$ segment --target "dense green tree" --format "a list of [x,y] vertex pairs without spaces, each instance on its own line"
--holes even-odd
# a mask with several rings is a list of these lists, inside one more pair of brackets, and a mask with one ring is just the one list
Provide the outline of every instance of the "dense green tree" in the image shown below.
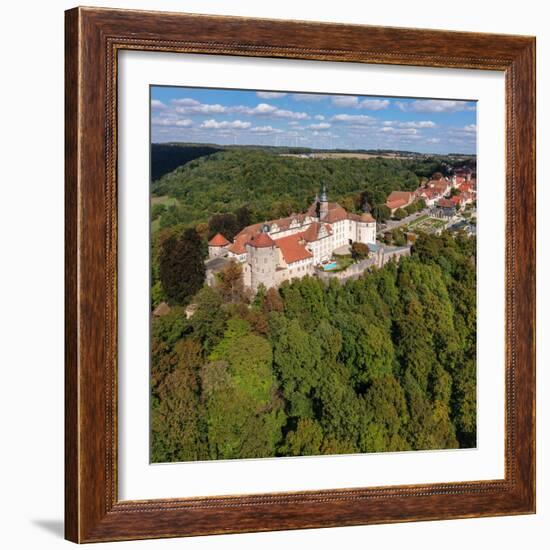
[[222,306],[223,302],[220,294],[210,287],[206,286],[195,296],[195,301],[197,308],[190,321],[193,331],[202,343],[205,353],[210,353],[213,348],[222,338],[225,326],[227,315]]
[[404,219],[407,215],[407,214],[406,210],[402,208],[398,208],[393,214],[393,218],[400,221],[400,220]]
[[222,234],[228,240],[232,241],[241,228],[236,216],[231,213],[227,213],[223,214],[216,214],[210,218],[208,222],[209,230],[209,238],[211,238],[218,233]]
[[397,379],[392,374],[385,374],[373,380],[372,384],[368,388],[362,401],[360,427],[358,431],[359,447],[362,452],[380,452],[409,450],[410,447],[406,439],[406,426],[409,420],[407,405],[404,393]]
[[365,259],[369,257],[370,253],[368,245],[360,242],[353,242],[351,248],[352,257],[357,260]]
[[376,204],[372,210],[372,214],[379,223],[382,223],[388,220],[391,216],[391,210],[387,205],[383,204]]
[[349,370],[341,363],[323,364],[323,375],[320,380],[319,385],[315,393],[316,397],[316,407],[318,411],[318,419],[327,437],[326,446],[346,449],[342,452],[358,452],[358,446],[357,441],[361,416],[361,402],[352,385]]
[[452,416],[457,433],[457,437],[461,447],[472,447],[476,446],[476,365],[474,359],[467,359],[461,367],[456,369],[455,378],[455,384],[452,405],[455,413]]
[[241,264],[233,260],[227,263],[218,274],[217,286],[224,301],[233,303],[237,302],[241,302],[245,300],[245,296],[248,294],[245,290],[243,278],[243,274]]
[[252,224],[253,222],[252,212],[248,206],[242,206],[235,211],[235,216],[237,221],[237,225],[239,229],[239,231],[244,228]]
[[151,417],[151,458],[153,462],[160,461],[179,461],[202,460],[208,457],[206,438],[205,414],[199,396],[198,374],[201,363],[201,348],[199,343],[191,339],[184,339],[179,342],[176,347],[177,362],[172,370],[155,389],[152,402]]
[[339,358],[348,368],[353,380],[357,384],[365,384],[380,376],[391,373],[394,356],[393,344],[389,332],[379,323],[375,322],[373,317],[369,318],[363,314],[350,314],[340,313],[335,318],[335,322],[342,335],[342,347]]
[[281,388],[288,405],[287,409],[291,416],[309,417],[313,414],[312,405],[310,398],[312,389],[318,385],[321,376],[320,363],[320,346],[316,338],[301,327],[297,319],[288,320],[282,316],[279,326],[272,332],[274,369],[281,383]]
[[203,286],[205,275],[205,270],[203,258],[203,249],[202,242],[197,232],[189,227],[181,235],[171,234],[162,242],[159,261],[159,275],[163,290],[170,303],[183,304]]
[[287,456],[300,456],[317,455],[321,454],[321,447],[323,440],[323,431],[320,425],[314,420],[307,418],[300,418],[295,429],[287,433],[284,443],[280,450],[280,454]]
[[211,459],[244,458],[274,456],[277,444],[281,438],[281,429],[286,420],[279,400],[276,395],[276,384],[272,369],[272,353],[270,344],[267,340],[250,332],[250,326],[244,320],[235,319],[228,321],[224,337],[209,355],[217,370],[225,363],[228,372],[223,376],[217,373],[215,384],[208,370],[202,377],[207,380],[205,387],[206,416],[208,428],[208,440]]

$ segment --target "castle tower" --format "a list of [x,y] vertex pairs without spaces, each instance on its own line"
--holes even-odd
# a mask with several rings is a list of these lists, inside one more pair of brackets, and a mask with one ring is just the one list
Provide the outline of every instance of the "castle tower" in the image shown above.
[[356,225],[356,229],[357,233],[356,237],[356,241],[366,244],[376,244],[376,221],[371,214],[367,213],[363,213],[360,218]]
[[231,243],[221,234],[217,233],[208,243],[209,258],[211,259],[225,254],[227,250]]
[[277,285],[276,276],[276,271],[279,261],[279,254],[276,243],[268,234],[265,228],[262,232],[246,243],[246,246],[250,268],[250,280],[252,288],[255,292],[261,283],[267,288],[270,288]]
[[322,220],[325,218],[328,213],[328,199],[327,195],[326,186],[324,183],[321,190],[321,194],[319,198],[319,219]]

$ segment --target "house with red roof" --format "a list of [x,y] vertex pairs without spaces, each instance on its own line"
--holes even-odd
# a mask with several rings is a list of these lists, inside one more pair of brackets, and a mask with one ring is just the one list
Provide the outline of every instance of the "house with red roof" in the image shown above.
[[431,207],[441,198],[441,194],[435,189],[431,187],[427,187],[419,190],[417,194],[419,198],[423,199],[427,206]]
[[392,215],[396,210],[400,208],[404,208],[412,203],[415,199],[415,193],[406,191],[392,191],[386,200],[386,205],[390,210]]
[[455,199],[456,197],[449,198],[442,198],[437,201],[436,206],[433,212],[435,216],[440,218],[449,219],[455,216],[457,212]]

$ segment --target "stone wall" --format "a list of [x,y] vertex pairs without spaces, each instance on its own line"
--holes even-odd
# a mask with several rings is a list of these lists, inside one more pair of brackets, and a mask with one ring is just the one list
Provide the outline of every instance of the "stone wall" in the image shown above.
[[395,247],[384,247],[380,246],[379,250],[371,255],[369,258],[353,264],[343,271],[339,271],[333,272],[320,269],[315,269],[315,274],[319,279],[327,281],[333,277],[341,281],[345,281],[350,279],[359,278],[365,271],[374,267],[380,268],[390,261],[398,261],[403,256],[410,256],[411,246]]

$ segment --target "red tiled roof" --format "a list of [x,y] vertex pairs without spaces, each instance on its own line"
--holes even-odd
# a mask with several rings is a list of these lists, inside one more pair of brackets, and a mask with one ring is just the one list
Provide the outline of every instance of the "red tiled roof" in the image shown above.
[[260,232],[265,223],[271,227],[276,224],[279,231],[283,231],[289,229],[291,225],[293,220],[295,220],[301,224],[305,221],[306,214],[293,214],[290,216],[285,218],[281,218],[264,222],[257,223],[246,227],[241,230],[237,236],[238,237],[246,234],[249,238]]
[[413,192],[403,191],[392,191],[386,200],[387,203],[395,201],[400,199],[403,200],[407,203],[409,203],[412,199],[414,195],[414,193]]
[[404,206],[407,206],[407,201],[404,199],[397,199],[390,201],[386,201],[386,206],[392,210],[397,209]]
[[245,234],[240,234],[235,237],[234,243],[229,246],[227,250],[233,253],[239,255],[246,253],[246,249],[245,246],[249,239],[249,235]]
[[360,218],[362,222],[371,223],[375,222],[375,220],[371,214],[369,213],[364,213],[362,214],[361,214]]
[[267,233],[262,232],[250,239],[247,244],[253,247],[258,248],[264,248],[277,246],[275,242]]
[[452,200],[443,198],[437,202],[437,206],[445,208],[453,208],[455,207],[455,203]]
[[342,207],[336,204],[336,207],[329,209],[328,213],[322,220],[328,223],[334,223],[343,220],[347,219],[348,215],[347,211]]
[[220,247],[229,245],[230,243],[222,234],[218,233],[209,241],[208,246],[213,246]]
[[[300,234],[303,239],[308,242],[312,242],[318,240],[319,236],[319,231],[322,224],[319,222],[312,222],[305,231]],[[328,225],[324,224],[325,229],[328,235],[332,235],[332,228]],[[279,242],[280,239],[276,241]]]
[[471,183],[466,182],[459,185],[459,187],[460,191],[464,192],[469,191],[474,187],[471,184]]
[[463,199],[458,195],[456,195],[452,197],[451,196],[450,201],[456,206],[457,204],[461,204]]
[[299,233],[277,239],[276,244],[282,252],[283,257],[287,264],[310,258],[313,256],[311,252],[306,249],[303,237],[303,233]]
[[424,189],[420,194],[421,196],[425,196],[426,198],[431,199],[435,198],[439,196],[439,194],[437,190],[432,188],[427,188],[429,189]]

